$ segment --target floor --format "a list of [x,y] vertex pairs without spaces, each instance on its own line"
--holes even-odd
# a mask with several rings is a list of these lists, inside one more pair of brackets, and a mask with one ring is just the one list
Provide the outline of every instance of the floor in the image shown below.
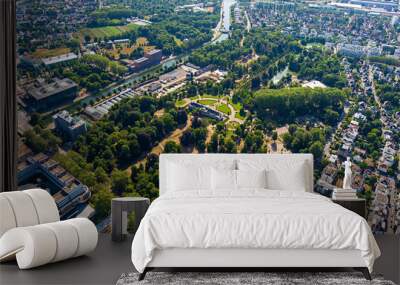
[[107,234],[100,234],[98,245],[95,251],[87,256],[83,256],[68,260],[28,270],[19,270],[15,262],[0,264],[0,284],[3,285],[41,284],[39,285],[50,284],[74,284],[78,285],[89,284],[106,284],[108,285],[115,284],[122,273],[135,271],[131,261],[130,256],[131,238],[123,242],[116,243],[111,241],[111,235]]
[[[102,234],[99,237],[99,244],[96,250],[88,256],[81,257],[29,270],[19,270],[14,262],[6,263],[0,265],[0,285],[28,284],[94,284],[115,284],[121,274],[125,272],[130,272],[135,271],[130,260],[130,253],[131,237],[122,243],[115,243],[110,241],[110,235]],[[385,278],[391,280],[400,285],[400,236],[377,236],[376,239],[382,252],[382,257],[377,260],[375,264],[375,273],[383,274]]]
[[400,285],[400,236],[388,235],[375,236],[375,238],[381,251],[381,257],[376,260],[374,267],[374,271],[384,275],[385,279],[391,280],[397,284]]

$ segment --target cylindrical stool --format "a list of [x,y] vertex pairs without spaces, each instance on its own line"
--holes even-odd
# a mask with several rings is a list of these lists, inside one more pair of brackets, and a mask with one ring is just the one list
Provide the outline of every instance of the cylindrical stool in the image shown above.
[[133,211],[135,214],[135,222],[133,232],[135,234],[139,226],[141,220],[144,216],[150,204],[150,200],[148,198],[138,197],[122,197],[112,199],[111,209],[112,227],[112,241],[121,241],[126,238],[127,231],[128,217],[128,213]]

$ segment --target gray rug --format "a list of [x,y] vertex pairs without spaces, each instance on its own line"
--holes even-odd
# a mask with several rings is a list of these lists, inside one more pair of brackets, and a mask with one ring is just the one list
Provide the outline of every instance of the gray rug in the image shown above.
[[155,284],[160,285],[167,284],[175,285],[198,284],[227,285],[244,285],[248,284],[285,285],[312,284],[319,285],[356,285],[360,284],[377,285],[396,285],[393,282],[385,280],[379,276],[374,276],[372,281],[366,280],[360,272],[321,272],[317,273],[307,272],[242,272],[148,272],[144,280],[138,282],[138,273],[133,273],[123,274],[117,282],[117,285],[138,285]]

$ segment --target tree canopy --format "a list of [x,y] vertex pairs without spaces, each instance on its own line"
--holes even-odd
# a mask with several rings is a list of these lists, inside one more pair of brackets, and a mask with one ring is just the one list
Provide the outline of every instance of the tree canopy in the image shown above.
[[250,102],[252,110],[256,111],[258,117],[262,119],[270,119],[281,122],[291,122],[298,117],[303,116],[312,116],[319,119],[324,122],[330,124],[334,124],[338,120],[340,111],[342,112],[344,101],[346,97],[344,91],[333,88],[314,88],[316,89],[296,87],[297,88],[271,89],[262,89],[256,92],[254,99]]

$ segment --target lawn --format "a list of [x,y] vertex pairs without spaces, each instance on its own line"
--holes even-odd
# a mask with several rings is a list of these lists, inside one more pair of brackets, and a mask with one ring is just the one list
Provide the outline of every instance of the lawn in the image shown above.
[[57,48],[55,49],[38,49],[33,53],[33,57],[36,58],[44,58],[57,56],[69,53],[71,49],[67,48]]
[[233,134],[234,136],[234,131],[230,129],[229,128],[226,132],[226,136],[225,137],[226,139],[231,138],[232,138]]
[[148,45],[148,41],[146,37],[141,37],[137,39],[135,44],[131,46],[124,44],[123,43],[122,47],[117,47],[109,51],[108,51],[110,55],[111,56],[115,59],[119,59],[121,54],[128,55],[129,55],[135,50],[139,47],[143,47],[144,52],[147,52],[155,49],[157,47]]
[[231,121],[227,123],[227,126],[228,130],[235,130],[240,124],[237,122]]
[[175,105],[177,108],[182,107],[186,104],[186,101],[183,99],[179,100],[178,99],[175,103]]
[[236,110],[235,111],[239,112],[242,107],[243,107],[241,103],[240,102],[236,103],[232,103],[234,102],[230,99],[229,100],[229,104],[233,106],[232,107]]
[[205,94],[206,95],[201,95],[202,98],[217,99],[221,98],[218,96],[211,95]]
[[81,36],[82,38],[86,36],[87,35],[91,37],[91,39],[97,38],[98,39],[102,39],[120,35],[126,32],[131,31],[138,29],[138,25],[132,24],[132,23],[127,25],[121,26],[109,26],[94,28],[85,28],[80,31]]
[[183,45],[183,41],[174,36],[174,40],[177,45],[177,46],[182,47]]
[[148,45],[148,41],[146,37],[140,37],[136,39],[136,45],[139,46],[146,46]]
[[144,53],[145,52],[146,52],[154,50],[156,47],[157,46],[143,46]]
[[217,110],[224,113],[228,115],[230,114],[230,110],[227,104],[221,104],[217,106]]
[[205,105],[213,105],[218,102],[216,101],[218,100],[206,99],[200,99],[202,100],[198,100],[198,103]]
[[238,112],[236,113],[235,114],[235,118],[242,120],[246,119],[244,118],[246,117],[241,116],[239,112]]

